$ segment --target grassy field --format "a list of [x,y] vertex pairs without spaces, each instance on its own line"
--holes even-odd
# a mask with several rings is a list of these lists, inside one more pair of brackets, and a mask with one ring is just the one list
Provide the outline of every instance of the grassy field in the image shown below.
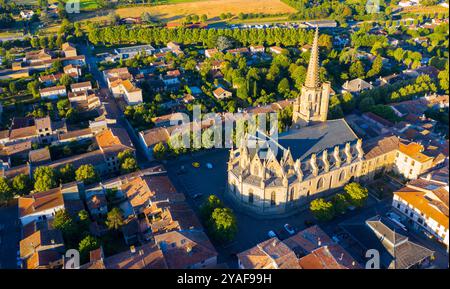
[[403,8],[402,12],[400,13],[413,13],[420,14],[439,13],[448,13],[449,9],[438,5],[435,6],[423,6],[409,7]]
[[116,13],[122,17],[135,17],[140,16],[143,12],[147,12],[163,21],[172,21],[180,19],[190,14],[195,14],[199,15],[206,14],[210,20],[216,18],[222,13],[231,13],[235,15],[241,13],[263,13],[267,14],[292,13],[296,11],[295,9],[282,2],[279,0],[204,0],[200,1],[184,0],[168,0],[174,3],[155,6],[121,8],[116,10]]

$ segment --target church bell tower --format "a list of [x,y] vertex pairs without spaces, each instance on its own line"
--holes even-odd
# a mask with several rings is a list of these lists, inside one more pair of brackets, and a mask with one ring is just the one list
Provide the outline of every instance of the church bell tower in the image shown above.
[[300,96],[298,96],[293,105],[293,124],[297,126],[306,126],[315,122],[325,122],[327,118],[331,86],[329,82],[321,83],[319,79],[319,48],[318,44],[319,34],[318,27],[316,27],[307,73],[305,83],[302,87]]

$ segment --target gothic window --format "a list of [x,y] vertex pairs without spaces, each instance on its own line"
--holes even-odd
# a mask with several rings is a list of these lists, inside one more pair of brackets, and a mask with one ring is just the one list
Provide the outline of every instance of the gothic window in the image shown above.
[[271,194],[271,206],[275,206],[276,204],[276,193],[274,190]]
[[345,176],[345,171],[343,171],[345,170],[341,171],[339,178],[339,182],[342,182],[344,180]]
[[323,178],[320,178],[317,183],[317,189],[320,189],[324,187],[324,182]]
[[254,175],[259,175],[259,169],[257,165],[255,165],[254,168]]
[[291,188],[289,198],[290,201],[292,202],[294,199],[295,188]]
[[254,197],[253,192],[253,191],[254,190],[250,189],[248,191],[248,202],[251,204],[253,204]]

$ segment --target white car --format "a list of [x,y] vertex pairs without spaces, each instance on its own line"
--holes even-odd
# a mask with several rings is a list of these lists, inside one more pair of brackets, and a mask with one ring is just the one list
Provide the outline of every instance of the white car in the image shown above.
[[212,169],[213,167],[214,166],[210,163],[207,163],[206,166],[208,169]]
[[268,233],[269,238],[272,238],[277,237],[276,233],[272,230],[271,229]]
[[295,230],[291,225],[287,224],[286,225],[285,223],[284,228],[290,235],[294,235],[295,234]]

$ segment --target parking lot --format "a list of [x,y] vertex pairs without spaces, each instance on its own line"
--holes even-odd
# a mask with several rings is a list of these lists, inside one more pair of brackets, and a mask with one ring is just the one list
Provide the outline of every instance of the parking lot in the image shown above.
[[17,268],[17,262],[16,258],[17,256],[18,246],[20,239],[20,230],[18,216],[18,211],[17,204],[13,204],[7,207],[5,206],[0,207],[0,269],[13,269]]

